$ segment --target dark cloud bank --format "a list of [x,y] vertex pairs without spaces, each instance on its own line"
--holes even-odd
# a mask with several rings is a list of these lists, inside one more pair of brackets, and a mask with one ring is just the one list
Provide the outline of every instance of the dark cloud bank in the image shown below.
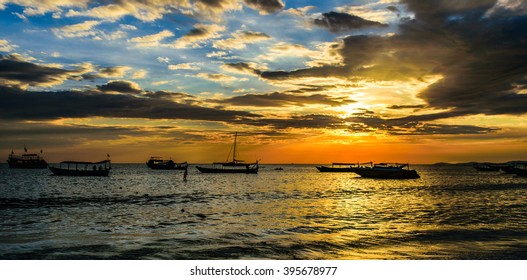
[[[527,95],[523,93],[527,88],[527,15],[504,9],[493,9],[496,1],[434,1],[404,0],[408,10],[415,14],[415,18],[404,20],[399,25],[397,34],[389,37],[363,35],[345,37],[337,46],[344,63],[339,66],[331,65],[287,71],[261,71],[241,63],[230,65],[269,80],[282,80],[301,77],[325,77],[336,76],[355,80],[364,79],[398,81],[424,78],[429,75],[440,75],[444,77],[418,94],[426,104],[413,107],[406,105],[392,105],[390,109],[430,108],[447,109],[447,112],[412,116],[396,119],[384,119],[374,115],[358,115],[345,119],[322,115],[298,115],[282,119],[265,117],[250,112],[204,107],[193,101],[191,96],[181,93],[145,91],[126,81],[113,81],[91,90],[54,92],[23,90],[20,85],[36,86],[64,81],[85,79],[86,75],[80,69],[69,70],[43,66],[2,56],[0,63],[0,118],[7,120],[37,120],[73,117],[88,117],[161,118],[218,121],[276,128],[333,128],[357,131],[384,131],[394,134],[479,134],[492,132],[496,129],[474,126],[429,124],[433,120],[477,114],[506,114],[519,115],[527,113]],[[322,94],[296,96],[293,92],[251,94],[217,101],[218,104],[254,105],[259,104],[273,106],[313,104],[339,105],[353,100],[335,98]],[[361,25],[354,24],[351,17],[336,13],[326,13],[320,19],[319,25],[334,31]],[[245,1],[270,4],[274,1]]]
[[[171,101],[167,97],[180,95],[178,93],[158,92],[149,92],[143,95],[129,94],[107,94],[95,90],[79,91],[45,92],[32,92],[6,87],[0,87],[0,97],[2,101],[0,108],[0,118],[6,120],[46,120],[62,118],[105,117],[130,118],[202,120],[233,122],[241,118],[257,117],[258,115],[242,111],[226,110],[203,107],[182,102]],[[115,86],[107,85],[100,87],[104,89],[110,87],[115,90]],[[118,89],[123,91],[123,86]]]
[[330,12],[328,13],[323,13],[322,16],[314,20],[314,24],[321,27],[326,28],[330,31],[336,33],[356,29],[372,27],[386,27],[389,25],[378,22],[367,20],[363,18],[345,13]]
[[[289,78],[338,76],[351,79],[366,79],[397,81],[403,81],[412,78],[420,79],[430,75],[440,75],[444,77],[418,94],[429,107],[452,110],[448,115],[425,116],[427,120],[477,114],[510,114],[517,115],[527,113],[527,95],[518,91],[527,89],[527,19],[527,15],[495,7],[496,1],[446,1],[403,0],[409,11],[415,13],[415,19],[403,20],[396,35],[389,37],[359,35],[346,37],[342,41],[339,51],[344,60],[344,66],[328,66],[300,69],[292,71],[265,71],[261,73],[261,78],[273,80],[284,80]],[[323,20],[327,22],[335,22],[333,30],[346,25],[335,19],[346,16],[340,15],[328,21],[328,14],[324,14]]]

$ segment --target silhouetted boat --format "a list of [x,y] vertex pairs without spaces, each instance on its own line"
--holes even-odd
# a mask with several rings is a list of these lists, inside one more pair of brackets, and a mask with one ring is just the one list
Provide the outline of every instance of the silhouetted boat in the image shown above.
[[363,163],[363,164],[357,163],[332,163],[331,167],[323,166],[316,166],[317,169],[321,172],[354,172],[355,169],[363,167],[364,164],[371,164],[370,165],[371,167],[372,162],[367,162],[369,163]]
[[410,170],[408,164],[400,164],[396,163],[392,164],[384,163],[376,164],[372,167],[362,167],[356,168],[352,171],[363,177],[367,178],[390,179],[414,179],[421,178],[415,170]]
[[8,157],[7,161],[10,168],[14,168],[35,169],[42,169],[47,167],[48,165],[41,155],[43,153],[37,154],[27,154],[27,147],[24,147],[25,153],[21,155],[15,155],[12,150],[11,153]]
[[59,163],[59,167],[50,166],[49,168],[54,175],[65,176],[108,176],[111,169],[111,161],[108,159],[103,161],[95,162],[71,161],[64,161]]
[[499,171],[501,167],[499,164],[485,162],[483,163],[474,163],[474,168],[478,171],[484,171],[495,172]]
[[527,161],[517,161],[513,163],[515,164],[514,165],[511,170],[511,173],[513,173],[519,176],[527,176]]
[[146,165],[150,168],[153,169],[174,170],[183,170],[189,167],[187,162],[177,163],[170,159],[171,160],[164,160],[160,157],[151,157],[147,163],[146,161]]
[[208,167],[196,166],[196,167],[200,172],[205,173],[238,173],[253,174],[257,174],[259,169],[258,160],[254,163],[246,163],[242,160],[236,160],[236,151],[237,131],[235,134],[233,146],[233,156],[232,161],[224,162],[213,162],[212,167]]
[[496,165],[495,166],[499,167],[501,170],[508,174],[517,174],[518,172],[522,173],[521,169],[526,169],[527,167],[527,161],[510,161],[505,163]]

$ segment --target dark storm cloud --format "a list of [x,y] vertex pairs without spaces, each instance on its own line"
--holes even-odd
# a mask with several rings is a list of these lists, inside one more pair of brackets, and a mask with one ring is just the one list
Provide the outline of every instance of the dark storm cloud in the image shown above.
[[[522,114],[527,113],[527,95],[518,93],[519,89],[527,85],[527,23],[527,16],[504,16],[497,14],[485,16],[494,5],[496,1],[440,1],[434,5],[424,3],[420,1],[405,1],[410,9],[416,13],[416,18],[428,28],[436,31],[436,35],[425,38],[434,41],[441,41],[447,36],[456,41],[456,46],[449,56],[442,59],[436,71],[445,77],[421,92],[420,96],[433,107],[444,108],[452,108],[461,115],[466,114]],[[404,34],[420,33],[418,29],[413,28],[416,24],[409,23],[403,26]],[[415,40],[415,35],[407,41]]]
[[125,81],[119,80],[121,81],[111,81],[104,85],[97,85],[97,88],[101,91],[105,92],[124,93],[129,93],[136,94],[141,92],[142,90],[134,83],[129,81]]
[[123,66],[107,67],[101,67],[92,65],[88,63],[85,65],[81,64],[72,69],[65,69],[56,67],[37,64],[32,62],[26,61],[19,55],[13,54],[11,55],[0,55],[0,85],[20,87],[24,88],[28,86],[43,87],[48,87],[61,84],[68,80],[93,80],[103,78],[118,78],[123,76],[128,68]]
[[260,75],[262,71],[259,70],[255,68],[248,63],[242,62],[239,62],[235,63],[228,63],[224,64],[224,67],[228,68],[227,69],[236,71],[242,73],[244,73],[252,75]]
[[352,15],[345,13],[332,12],[327,13],[323,13],[321,17],[314,20],[314,24],[321,27],[325,28],[332,32],[336,33],[356,29],[372,27],[387,27],[388,25],[379,22],[367,20],[358,16]]
[[196,0],[196,2],[199,2],[209,6],[216,7],[222,7],[223,2],[225,2],[225,0]]
[[386,9],[392,12],[399,12],[399,9],[395,6],[387,6]]
[[262,12],[263,13],[269,14],[277,12],[283,9],[284,7],[284,3],[280,0],[244,0],[245,4],[254,9],[256,9]]
[[294,115],[287,118],[272,118],[250,119],[245,119],[243,123],[255,126],[265,126],[277,129],[300,128],[313,128],[317,129],[332,128],[344,128],[345,126],[343,121],[337,117],[327,115],[311,114],[309,115],[300,115],[296,116]]
[[419,21],[425,22],[428,25],[434,25],[440,27],[442,27],[446,21],[453,17],[467,17],[477,21],[491,8],[497,3],[497,0],[466,0],[462,1],[442,0],[429,1],[415,0],[402,0],[401,2],[407,5],[409,10],[415,13],[415,18]]
[[420,123],[416,125],[409,128],[405,127],[391,129],[390,133],[394,135],[458,135],[463,134],[467,135],[482,134],[487,134],[498,131],[498,129],[494,128],[481,127],[477,126],[465,125],[452,125],[434,124]]
[[159,98],[151,98],[147,96],[124,94],[107,94],[95,91],[35,92],[18,90],[11,88],[0,87],[0,118],[8,120],[44,120],[61,118],[106,117],[161,119],[177,119],[223,121],[234,121],[242,117],[257,117],[258,115],[247,112],[209,108],[186,104]]
[[399,110],[400,109],[421,109],[426,108],[426,105],[392,105],[387,107],[389,109]]
[[[402,135],[447,134],[477,134],[493,132],[497,129],[484,127],[430,124],[426,122],[442,118],[454,113],[433,114],[395,119],[384,119],[367,110],[346,119],[334,116],[313,114],[307,115],[294,115],[282,118],[270,118],[248,112],[201,107],[193,104],[192,98],[180,93],[158,92],[146,92],[139,94],[107,94],[96,91],[32,92],[7,87],[0,87],[0,118],[6,121],[29,120],[49,120],[63,118],[103,117],[161,119],[176,119],[218,121],[277,129],[301,128],[330,129],[341,129],[353,131],[374,132]],[[346,99],[332,99],[327,96],[316,94],[309,96],[305,99],[286,94],[271,94],[259,96],[247,96],[249,101],[241,99],[240,104],[250,104],[263,103],[272,106],[278,106],[282,104],[318,104],[324,102],[328,105],[354,102]],[[173,98],[183,98],[187,101],[183,103],[173,101]],[[111,133],[123,128],[109,127]],[[132,133],[125,130],[126,135]]]
[[498,129],[485,127],[466,125],[455,125],[433,124],[414,120],[392,119],[384,119],[365,112],[348,118],[341,118],[333,116],[316,114],[293,116],[286,118],[265,118],[245,120],[243,123],[256,126],[265,126],[276,129],[285,129],[294,128],[301,129],[306,128],[329,129],[338,129],[347,130],[353,132],[384,133],[395,135],[461,135],[486,134],[498,131]]
[[311,104],[319,104],[333,106],[339,106],[357,102],[346,98],[338,97],[334,97],[324,94],[299,95],[275,92],[274,93],[264,94],[248,94],[221,100],[216,100],[215,102],[228,104],[242,106],[272,107],[297,106],[303,106]]
[[72,71],[53,67],[43,66],[21,60],[19,57],[12,55],[0,55],[0,85],[6,85],[13,84],[34,86],[60,84],[65,80],[69,79],[79,74],[78,71]]
[[[386,38],[375,36],[358,35],[356,36],[349,36],[345,38],[338,44],[333,47],[340,55],[343,59],[343,65],[336,66],[334,65],[327,65],[288,71],[264,71],[260,74],[262,78],[272,80],[283,80],[307,77],[339,77],[343,78],[362,77],[374,78],[375,75],[382,75],[384,79],[405,76],[410,74],[408,68],[403,61],[395,62],[396,58],[385,54],[389,45]],[[376,74],[379,67],[386,67],[391,70],[388,74],[383,71]],[[371,64],[375,62],[375,59],[383,61],[381,66],[372,67]],[[430,72],[428,68],[423,71]],[[364,65],[370,65],[366,69]]]
[[186,34],[184,35],[187,37],[201,37],[206,35],[210,32],[204,27],[196,27],[192,29]]
[[440,134],[444,135],[465,134],[486,134],[498,131],[500,129],[469,125],[456,125],[434,124],[425,122],[425,121],[437,119],[429,115],[430,118],[424,117],[420,119],[418,118],[420,117],[408,118],[384,119],[374,115],[361,114],[346,119],[347,123],[351,123],[350,127],[354,128],[353,131],[357,131],[357,128],[362,129],[363,132],[370,132],[374,131],[383,132],[394,135],[433,135]]
[[269,80],[285,80],[297,78],[308,77],[348,77],[349,69],[348,67],[332,66],[319,66],[321,67],[316,67],[304,69],[299,69],[291,71],[284,71],[280,70],[276,71],[262,71],[260,75],[261,78]]
[[180,99],[191,100],[195,100],[195,97],[189,94],[176,92],[161,91],[158,91],[154,92],[145,92],[144,95],[150,98],[169,99]]
[[519,15],[513,11],[506,13],[493,8],[496,1],[414,1],[406,0],[408,11],[415,13],[415,19],[401,21],[397,35],[386,37],[368,35],[348,36],[341,41],[338,50],[343,59],[343,65],[307,68],[290,71],[264,71],[261,75],[262,79],[283,80],[305,77],[326,77],[330,76],[345,77],[351,80],[368,79],[375,81],[409,81],[413,79],[424,79],[431,74],[443,77],[418,94],[430,108],[450,109],[452,113],[433,115],[437,118],[479,114],[527,114],[527,95],[523,93],[527,85],[527,14]]

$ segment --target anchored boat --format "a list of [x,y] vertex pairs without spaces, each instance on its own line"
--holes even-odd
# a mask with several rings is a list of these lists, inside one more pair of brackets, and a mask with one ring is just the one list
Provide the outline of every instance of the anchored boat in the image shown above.
[[195,166],[199,171],[203,173],[238,173],[253,174],[257,174],[259,168],[258,161],[251,163],[247,163],[242,160],[236,159],[236,153],[237,131],[235,134],[233,146],[233,154],[232,161],[222,162],[214,162],[211,167]]
[[111,161],[108,159],[103,161],[95,162],[73,161],[64,161],[60,162],[58,167],[50,166],[49,168],[54,175],[63,176],[108,176],[111,169]]
[[16,155],[12,150],[7,160],[10,168],[36,169],[42,169],[47,167],[48,165],[42,156],[42,149],[40,154],[31,154],[27,153],[27,149],[28,148],[24,147],[25,153],[21,155]]
[[415,170],[410,170],[408,164],[401,164],[395,163],[391,164],[387,163],[382,163],[380,164],[376,164],[372,167],[367,167],[357,168],[352,171],[363,177],[368,178],[391,179],[414,179],[421,178]]
[[188,168],[188,164],[187,162],[177,163],[170,159],[168,160],[164,160],[163,158],[159,157],[151,157],[147,163],[146,161],[146,165],[150,168],[153,169],[174,170],[183,170]]
[[325,166],[316,166],[317,169],[321,172],[355,172],[354,170],[358,168],[361,168],[368,164],[371,166],[374,163],[370,162],[367,162],[369,163],[332,163],[331,167]]

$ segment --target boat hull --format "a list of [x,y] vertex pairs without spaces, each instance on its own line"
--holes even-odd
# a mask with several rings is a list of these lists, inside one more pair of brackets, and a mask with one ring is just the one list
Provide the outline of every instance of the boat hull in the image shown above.
[[357,168],[354,172],[363,177],[367,178],[388,179],[416,179],[421,178],[415,170],[403,170],[405,169],[395,170],[390,169],[382,170],[378,170],[371,168]]
[[61,176],[108,176],[109,174],[110,169],[94,170],[76,170],[59,168],[50,166],[49,168],[54,175]]
[[147,166],[152,169],[161,170],[183,170],[188,168],[188,164],[174,164],[176,163],[170,164],[151,164],[147,163]]
[[478,171],[487,172],[496,172],[500,170],[500,168],[498,167],[494,167],[490,166],[492,167],[476,167],[474,168]]
[[196,167],[200,172],[205,173],[231,173],[252,174],[257,174],[259,168],[257,167],[243,168],[210,168],[206,167],[196,166]]
[[513,168],[512,171],[512,173],[516,174],[518,176],[527,176],[527,169],[515,168]]
[[8,164],[10,168],[34,169],[42,169],[47,168],[48,165],[45,160],[7,160]]
[[358,168],[350,167],[332,167],[320,166],[316,166],[317,169],[321,172],[356,172],[354,171]]

